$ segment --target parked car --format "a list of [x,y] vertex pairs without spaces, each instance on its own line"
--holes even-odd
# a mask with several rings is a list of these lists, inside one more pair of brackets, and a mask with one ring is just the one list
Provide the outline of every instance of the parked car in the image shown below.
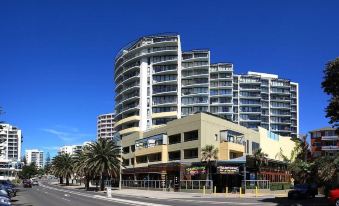
[[10,201],[12,201],[10,199],[6,197],[0,196],[0,206],[8,206],[12,205]]
[[0,186],[5,188],[5,190],[7,190],[11,195],[12,196],[16,196],[17,190],[16,186],[11,182],[8,180],[0,180]]
[[32,188],[32,184],[31,180],[27,179],[23,180],[23,187],[26,188]]
[[7,193],[8,192],[2,189],[0,189],[0,197],[4,197],[9,199],[10,201],[11,199],[11,198],[9,194]]
[[306,198],[311,197],[313,198],[318,194],[318,190],[316,185],[304,184],[296,184],[293,189],[288,192],[288,197],[289,199]]
[[15,196],[15,194],[13,190],[9,187],[7,187],[4,185],[0,185],[0,190],[2,190],[6,192],[8,197],[10,198],[14,196]]
[[332,189],[329,191],[328,198],[330,203],[334,205],[339,206],[339,188],[334,188],[336,189]]
[[38,186],[39,184],[37,180],[35,179],[32,180],[32,185],[34,186]]

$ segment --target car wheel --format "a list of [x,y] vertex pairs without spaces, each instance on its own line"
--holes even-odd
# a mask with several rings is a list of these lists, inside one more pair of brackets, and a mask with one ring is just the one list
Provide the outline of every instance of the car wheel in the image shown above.
[[337,199],[335,203],[336,206],[339,206],[339,199]]

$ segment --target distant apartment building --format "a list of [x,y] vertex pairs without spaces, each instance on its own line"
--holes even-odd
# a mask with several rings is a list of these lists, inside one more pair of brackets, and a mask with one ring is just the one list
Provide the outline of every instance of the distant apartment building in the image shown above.
[[7,179],[11,180],[15,179],[22,168],[21,157],[21,150],[23,138],[22,137],[22,131],[18,128],[12,125],[8,124],[0,124],[0,147],[1,151],[0,156],[0,179]]
[[58,153],[59,154],[67,154],[71,155],[76,154],[76,153],[81,151],[85,145],[89,144],[91,142],[85,142],[81,145],[67,145],[59,148]]
[[114,124],[114,120],[115,114],[113,113],[109,113],[107,114],[102,114],[97,117],[97,139],[103,138],[106,139],[113,139],[113,137],[115,133]]
[[310,131],[311,143],[311,150],[313,157],[326,156],[331,156],[339,152],[339,138],[338,134],[335,133],[335,129],[331,127],[326,127],[322,128]]
[[21,156],[22,136],[22,131],[16,127],[9,124],[0,124],[0,146],[2,150],[1,153],[0,160],[20,161]]
[[208,112],[212,113],[246,127],[258,130],[258,126],[280,135],[296,137],[299,132],[299,122],[298,83],[285,79],[279,78],[278,75],[254,72],[250,72],[241,75],[234,73],[234,67],[232,63],[211,63],[210,50],[202,50],[182,51],[181,46],[180,36],[176,34],[163,34],[142,37],[122,48],[115,58],[115,69],[114,73],[115,89],[115,128],[122,137],[133,132],[146,131],[164,124],[170,121],[199,112]]
[[39,168],[43,168],[44,164],[44,152],[40,150],[34,149],[30,150],[26,150],[25,153],[26,161],[28,165],[32,163],[35,163],[36,167]]

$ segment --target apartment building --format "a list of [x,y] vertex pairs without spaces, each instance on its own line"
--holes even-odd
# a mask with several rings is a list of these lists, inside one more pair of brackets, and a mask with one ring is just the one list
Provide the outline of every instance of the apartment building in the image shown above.
[[83,148],[85,146],[91,142],[85,142],[81,145],[66,145],[62,147],[59,148],[58,153],[59,154],[67,154],[71,155],[76,154],[76,153],[81,151]]
[[[218,158],[216,164],[227,165],[229,160],[233,160],[252,155],[257,149],[261,148],[264,153],[268,154],[268,158],[276,164],[281,164],[279,155],[280,151],[289,158],[296,142],[289,137],[281,136],[259,127],[258,131],[250,129],[224,119],[216,115],[208,113],[197,113],[169,122],[165,125],[163,125],[145,132],[137,132],[124,136],[122,139],[124,166],[123,173],[123,179],[136,179],[141,180],[146,179],[173,179],[176,175],[180,180],[184,179],[183,175],[188,175],[184,172],[188,167],[201,164],[202,150],[206,145],[212,145],[218,149]],[[271,173],[266,173],[262,170],[263,175],[275,177],[274,175],[280,175],[285,178],[284,181],[289,181],[287,175],[287,170],[272,174],[273,170],[269,170]]]
[[102,114],[97,117],[97,139],[102,138],[109,139],[113,139],[114,133],[115,135],[114,122],[115,124],[114,120],[115,114],[113,113],[110,113],[106,114]]
[[22,137],[22,131],[18,128],[15,126],[8,124],[0,124],[0,147],[1,151],[0,156],[0,179],[11,180],[15,179],[22,168],[21,157],[21,150],[23,138]]
[[312,156],[315,157],[324,156],[329,155],[330,156],[334,155],[339,152],[339,138],[338,134],[335,133],[335,129],[331,127],[324,127],[322,128],[310,131],[311,143],[311,148]]
[[25,153],[26,161],[28,165],[32,163],[35,163],[36,167],[39,168],[43,168],[44,164],[44,152],[40,150],[36,149],[32,149],[30,150],[26,150]]
[[1,149],[2,149],[0,158],[1,160],[20,161],[21,155],[22,135],[22,131],[16,127],[12,125],[8,124],[0,124],[0,145]]
[[145,36],[129,44],[120,50],[115,60],[114,80],[116,85],[115,95],[115,128],[123,137],[133,132],[145,131],[165,124],[170,121],[199,112],[209,112],[220,116],[243,126],[257,130],[259,126],[280,135],[296,137],[299,132],[299,121],[298,84],[289,80],[280,78],[276,75],[256,72],[249,72],[243,75],[235,74],[233,63],[210,63],[210,50],[203,50],[181,51],[181,45],[180,36],[176,34],[160,34],[162,35]]

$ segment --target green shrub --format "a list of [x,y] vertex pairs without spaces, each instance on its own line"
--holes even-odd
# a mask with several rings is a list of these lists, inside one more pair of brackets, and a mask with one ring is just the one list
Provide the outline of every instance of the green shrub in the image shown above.
[[283,190],[290,189],[292,185],[290,184],[292,183],[286,182],[280,182],[282,183],[278,182],[272,182],[274,183],[270,183],[270,190],[274,191],[275,190]]

